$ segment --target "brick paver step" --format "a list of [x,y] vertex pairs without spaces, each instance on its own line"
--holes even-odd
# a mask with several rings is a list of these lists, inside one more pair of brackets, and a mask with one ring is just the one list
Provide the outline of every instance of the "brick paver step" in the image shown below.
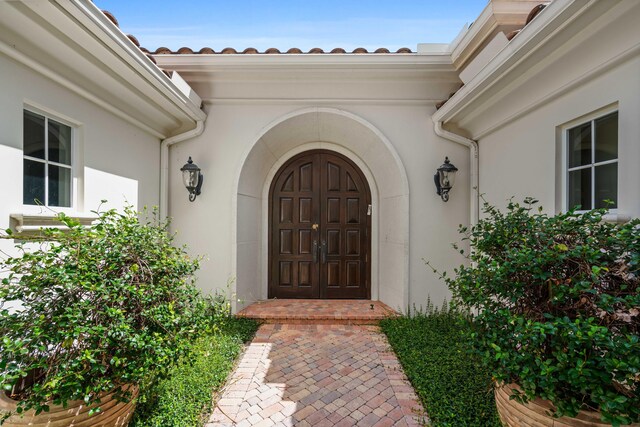
[[382,319],[399,315],[398,313],[385,304],[379,301],[361,300],[318,300],[310,299],[306,300],[294,299],[270,299],[272,300],[259,301],[250,305],[238,313],[239,317],[253,318],[264,323],[283,324],[304,324],[327,325],[332,324],[375,325]]

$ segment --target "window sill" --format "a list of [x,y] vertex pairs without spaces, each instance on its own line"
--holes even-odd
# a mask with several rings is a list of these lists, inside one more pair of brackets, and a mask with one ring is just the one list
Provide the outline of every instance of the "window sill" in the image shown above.
[[[632,217],[623,213],[618,212],[614,210],[615,211],[609,211],[609,213],[603,216],[602,219],[605,222],[617,224],[623,224],[628,222],[632,220]],[[578,210],[574,212],[577,214],[585,214],[591,211],[585,210]]]
[[[10,227],[16,234],[32,234],[40,232],[42,229],[55,228],[64,230],[69,228],[61,223],[57,218],[55,214],[49,213],[15,213],[10,215]],[[80,222],[81,226],[90,226],[98,217],[94,214],[86,214],[74,212],[65,212],[66,215]]]
[[622,214],[623,213],[610,213],[603,216],[603,221],[613,223],[619,224],[623,224],[630,221],[632,219],[630,216]]

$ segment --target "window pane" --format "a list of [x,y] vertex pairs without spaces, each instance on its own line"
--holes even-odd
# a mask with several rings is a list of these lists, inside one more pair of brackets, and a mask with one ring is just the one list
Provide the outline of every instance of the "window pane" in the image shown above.
[[38,204],[45,205],[45,164],[38,162],[25,159],[23,163],[24,170],[23,187],[23,203],[31,205]]
[[49,165],[49,206],[67,207],[71,207],[71,170],[67,168],[51,165]]
[[[603,207],[612,209],[617,207],[617,174],[618,166],[616,162],[612,164],[609,164],[595,167],[595,207],[599,208]],[[605,200],[609,200],[615,202],[612,204],[605,203]]]
[[596,134],[595,141],[595,161],[598,162],[617,159],[618,155],[618,114],[617,112],[595,120],[595,130]]
[[569,195],[568,193],[569,208],[573,208],[579,205],[581,210],[588,210],[592,209],[591,202],[591,168],[588,168],[575,171],[569,172]]
[[48,153],[50,161],[71,165],[71,129],[70,127],[49,119],[48,124],[48,130],[49,134],[48,138]]
[[583,166],[591,163],[591,122],[589,122],[579,126],[568,130],[568,143],[569,163],[569,167]]
[[45,157],[45,142],[44,117],[25,110],[23,116],[23,146],[24,154],[28,156],[44,159]]

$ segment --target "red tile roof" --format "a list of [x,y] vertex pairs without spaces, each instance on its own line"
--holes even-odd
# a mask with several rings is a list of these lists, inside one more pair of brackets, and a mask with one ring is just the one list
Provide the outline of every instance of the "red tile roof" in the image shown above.
[[[152,53],[156,55],[173,54],[249,54],[301,54],[305,53],[300,48],[290,48],[285,53],[276,48],[267,48],[264,52],[260,52],[256,49],[252,47],[246,48],[242,52],[230,47],[225,48],[217,52],[211,48],[205,47],[196,52],[192,49],[188,47],[183,47],[175,51],[165,47],[159,47]],[[316,47],[309,50],[306,54],[345,54],[349,53],[354,54],[408,54],[415,53],[409,48],[404,47],[393,52],[385,48],[379,48],[371,52],[361,46],[348,53],[344,48],[335,48],[327,52],[320,48]]]
[[[276,48],[267,48],[264,52],[260,52],[256,49],[251,47],[247,48],[240,52],[233,48],[229,47],[225,48],[218,52],[209,47],[204,47],[197,51],[197,52],[188,47],[181,47],[176,52],[166,47],[159,47],[153,52],[141,46],[137,38],[129,34],[126,36],[143,52],[155,63],[156,62],[151,55],[178,54],[178,55],[185,54],[301,54],[306,53],[298,48],[290,48],[285,53]],[[392,53],[389,49],[383,48],[379,48],[370,53],[366,48],[360,47],[355,49],[349,53],[356,54],[365,54],[369,53],[380,54],[389,54],[393,53],[400,54],[406,54],[415,53],[409,48],[403,47]],[[335,48],[328,52],[320,48],[311,48],[306,54],[345,54],[349,52],[342,48]],[[101,11],[115,26],[119,27],[119,23],[113,14],[106,10]]]

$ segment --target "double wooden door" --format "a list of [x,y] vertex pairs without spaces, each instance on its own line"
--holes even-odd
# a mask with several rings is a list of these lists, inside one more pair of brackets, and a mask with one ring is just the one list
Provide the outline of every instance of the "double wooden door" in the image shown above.
[[305,298],[370,299],[370,258],[371,196],[367,181],[357,166],[347,158],[337,153],[324,150],[313,150],[298,155],[288,161],[276,174],[270,189],[269,230],[269,298]]

